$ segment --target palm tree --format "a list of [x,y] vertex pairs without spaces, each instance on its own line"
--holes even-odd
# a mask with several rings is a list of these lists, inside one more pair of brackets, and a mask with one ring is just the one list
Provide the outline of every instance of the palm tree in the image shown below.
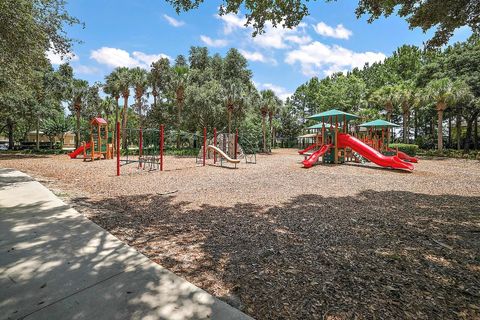
[[[118,122],[119,118],[119,101],[121,93],[119,77],[118,70],[118,68],[105,77],[105,85],[103,86],[103,90],[107,95],[108,93],[111,97],[115,99],[115,132],[116,134],[116,123]],[[116,135],[115,134],[115,139],[116,139]]]
[[115,121],[113,131],[114,133],[113,144],[116,151],[117,145],[117,124],[119,120],[119,101],[121,93],[120,80],[118,72],[118,68],[114,70],[109,74],[105,78],[105,84],[103,87],[103,91],[111,96],[115,101]]
[[454,86],[452,81],[448,78],[440,78],[442,79],[433,80],[428,83],[426,88],[426,92],[428,97],[430,101],[434,102],[437,113],[438,119],[438,135],[437,133],[438,139],[437,141],[438,145],[438,151],[441,152],[443,151],[443,115],[448,106],[454,99]]
[[417,89],[414,93],[412,99],[412,105],[414,113],[414,138],[416,141],[418,134],[418,113],[421,108],[426,104],[425,99],[426,94],[424,89]]
[[70,90],[70,94],[72,101],[72,108],[75,114],[76,120],[76,136],[75,145],[78,149],[80,142],[80,126],[81,114],[83,103],[85,99],[89,89],[88,82],[85,80],[74,79],[71,84],[72,84]]
[[383,107],[387,113],[386,115],[387,121],[391,121],[391,116],[394,110],[395,94],[396,90],[394,86],[386,85],[377,90],[373,92],[369,100],[374,103]]
[[148,72],[140,67],[135,68],[131,69],[131,76],[132,84],[134,88],[136,104],[137,111],[139,115],[140,123],[140,128],[142,125],[142,98],[146,92],[149,84],[149,79]]
[[110,97],[105,97],[100,103],[100,107],[103,112],[105,115],[105,117],[107,120],[108,121],[110,117],[115,111],[116,107],[116,103],[114,98]]
[[151,64],[151,69],[149,75],[149,83],[152,89],[152,93],[154,100],[153,106],[156,108],[157,104],[157,99],[161,92],[166,90],[167,87],[170,82],[171,75],[170,64],[168,58],[161,58]]
[[[122,112],[122,126],[121,130],[122,134],[122,137],[125,137],[126,129],[127,125],[127,121],[128,111],[127,113],[128,105],[128,100],[130,93],[130,87],[132,83],[130,69],[126,67],[121,67],[116,69],[118,76],[118,87],[122,96],[124,100],[124,104]],[[127,141],[125,138],[123,141],[125,149]]]
[[275,134],[273,124],[273,118],[278,114],[281,104],[281,100],[275,95],[274,95],[272,103],[269,107],[268,111],[269,121],[269,131],[271,135],[271,147],[274,147],[275,143]]
[[267,152],[266,135],[266,118],[269,112],[270,108],[270,106],[274,104],[275,96],[274,92],[272,90],[268,89],[269,90],[262,90],[260,93],[261,95],[260,110],[262,118],[262,140],[263,152]]
[[400,106],[402,111],[403,119],[403,142],[408,144],[409,132],[409,124],[410,112],[411,108],[414,103],[415,94],[413,84],[405,82],[397,86],[394,91],[394,103]]
[[188,68],[184,66],[175,66],[173,69],[173,78],[171,82],[171,86],[175,95],[175,99],[177,108],[177,148],[181,147],[180,146],[180,140],[181,120],[181,116],[185,99],[185,89],[187,81],[188,75]]
[[468,84],[461,80],[458,80],[453,83],[453,99],[452,103],[456,106],[455,110],[457,117],[456,121],[457,131],[456,137],[457,139],[457,149],[460,149],[461,139],[461,122],[462,114],[466,121],[467,125],[466,140],[464,145],[464,149],[468,151],[469,144],[469,140],[472,130],[472,126],[471,122],[473,121],[472,114],[473,113],[475,120],[476,116],[475,112],[479,112],[478,111],[475,104],[475,98],[468,85]]
[[227,109],[228,121],[228,132],[230,135],[231,131],[232,114],[234,113],[235,109],[240,107],[244,103],[243,99],[244,95],[241,84],[236,82],[228,82],[224,91],[225,100],[225,104]]

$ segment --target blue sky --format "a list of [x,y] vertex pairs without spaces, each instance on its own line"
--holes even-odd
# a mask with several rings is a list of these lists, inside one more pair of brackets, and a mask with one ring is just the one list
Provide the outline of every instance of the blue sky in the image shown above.
[[[264,35],[251,38],[251,28],[243,28],[244,18],[243,14],[217,17],[217,6],[222,2],[210,0],[203,4],[199,9],[177,15],[171,6],[163,0],[77,0],[68,2],[67,10],[86,24],[84,29],[78,26],[68,29],[68,35],[83,42],[74,46],[74,56],[71,60],[76,76],[92,82],[103,81],[105,75],[118,66],[141,66],[147,68],[152,61],[164,56],[174,59],[179,53],[187,56],[190,46],[207,46],[211,54],[219,52],[223,57],[230,47],[238,48],[249,61],[249,66],[254,75],[253,80],[259,89],[271,88],[283,99],[293,92],[297,87],[315,75],[321,78],[333,72],[348,70],[356,66],[361,67],[366,62],[381,60],[403,44],[421,45],[431,36],[432,32],[425,34],[419,29],[411,30],[403,19],[394,16],[367,24],[367,17],[356,19],[354,12],[358,1],[309,2],[310,14],[299,27],[293,30],[273,28],[269,24]],[[457,30],[451,42],[465,40],[471,32],[467,27]],[[49,57],[53,64],[60,63],[59,57],[49,52]]]

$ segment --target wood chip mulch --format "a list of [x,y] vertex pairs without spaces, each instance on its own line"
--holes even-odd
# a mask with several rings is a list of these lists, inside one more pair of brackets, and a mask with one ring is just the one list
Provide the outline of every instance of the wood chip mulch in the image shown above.
[[358,165],[316,166],[308,170],[302,169],[294,150],[280,150],[271,155],[259,155],[257,165],[241,164],[236,171],[213,166],[197,167],[192,159],[167,157],[167,171],[147,173],[130,167],[121,177],[114,177],[114,164],[110,160],[86,163],[59,156],[43,158],[0,156],[0,167],[13,167],[31,174],[55,191],[63,193],[74,206],[92,220],[128,244],[133,246],[156,262],[257,319],[480,319],[480,162],[464,160],[421,160],[412,174]]

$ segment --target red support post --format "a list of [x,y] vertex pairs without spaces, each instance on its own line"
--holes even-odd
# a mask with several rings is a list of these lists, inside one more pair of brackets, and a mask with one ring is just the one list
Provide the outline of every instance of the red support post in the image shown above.
[[234,149],[234,159],[237,159],[237,152],[238,136],[238,129],[237,127],[235,135],[235,139],[234,144],[235,142]]
[[203,141],[203,166],[207,165],[206,164],[206,148],[207,132],[206,127],[204,127],[203,138],[204,138]]
[[116,151],[117,157],[116,161],[117,169],[117,176],[120,176],[120,122],[117,121],[116,126]]
[[163,158],[164,140],[164,126],[163,123],[160,127],[160,171],[163,171]]
[[[213,143],[216,148],[217,144],[217,132],[215,127],[213,130],[213,135],[214,135],[213,139],[214,141]],[[214,165],[216,162],[216,152],[214,149]]]

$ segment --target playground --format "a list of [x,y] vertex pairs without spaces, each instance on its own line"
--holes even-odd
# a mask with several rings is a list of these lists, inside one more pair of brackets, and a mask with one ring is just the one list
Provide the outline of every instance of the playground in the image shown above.
[[204,166],[193,157],[166,156],[163,171],[140,170],[136,164],[122,167],[122,174],[116,177],[115,160],[85,162],[65,156],[0,155],[0,165],[24,171],[40,181],[94,222],[161,265],[257,319],[274,318],[303,319],[316,315],[320,318],[333,319],[378,317],[383,318],[474,318],[479,315],[479,249],[478,244],[480,200],[480,169],[478,162],[458,159],[421,158],[412,171],[386,169],[371,163],[320,164],[305,170],[297,149],[274,149],[271,155],[257,155],[257,164],[239,163],[236,169],[216,166],[211,158]]

